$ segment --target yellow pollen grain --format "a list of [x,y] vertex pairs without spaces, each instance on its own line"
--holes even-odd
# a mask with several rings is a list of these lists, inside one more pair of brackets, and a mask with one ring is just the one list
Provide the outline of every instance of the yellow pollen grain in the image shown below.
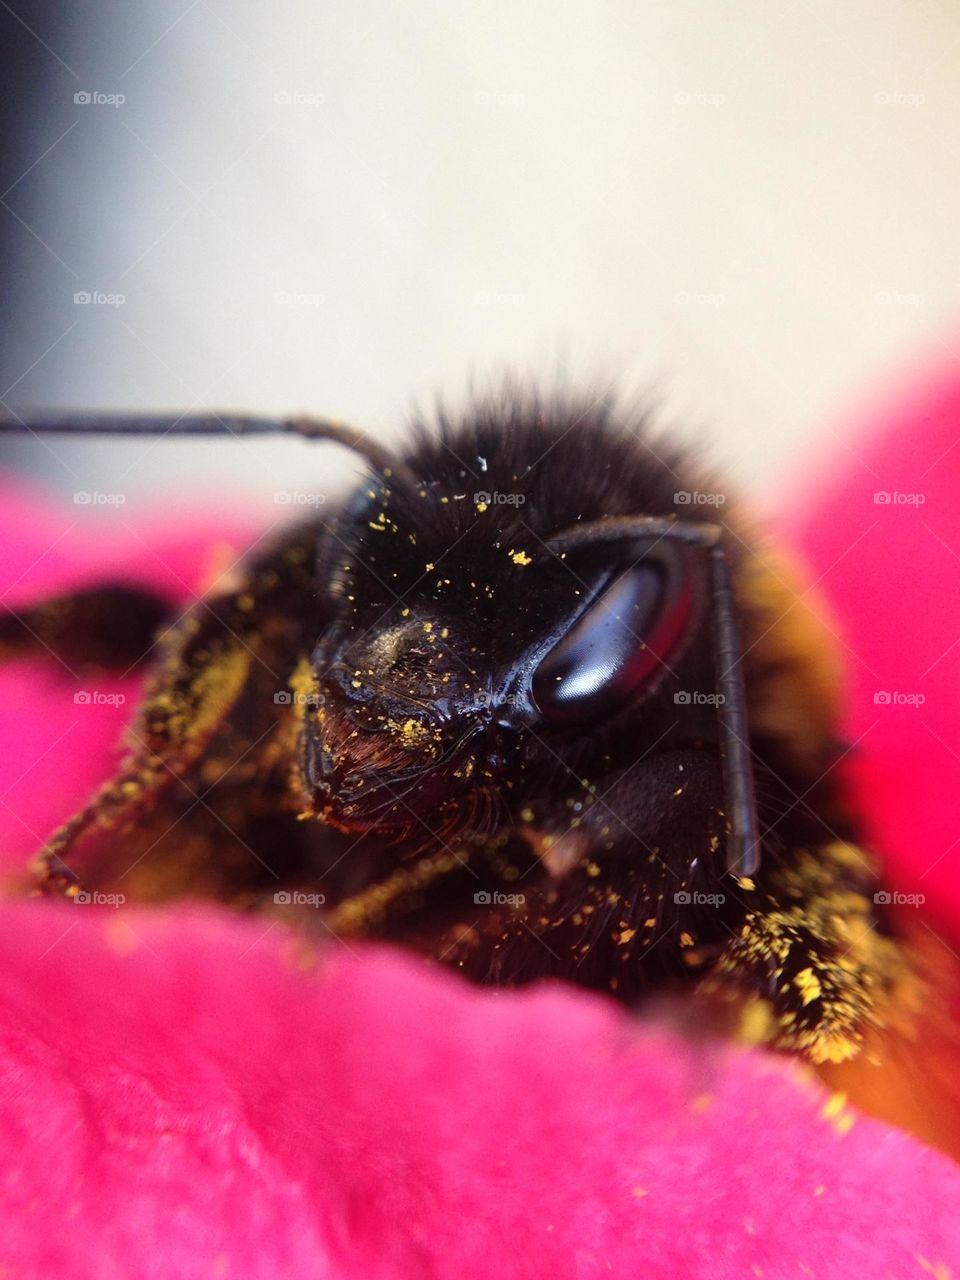
[[835,1092],[826,1102],[820,1112],[820,1117],[825,1120],[830,1121],[839,1135],[844,1136],[852,1129],[856,1119],[855,1113],[844,1110],[848,1096],[842,1092]]
[[508,554],[515,565],[522,567],[527,566],[532,563],[532,557],[522,551],[516,551],[511,549]]
[[847,1096],[845,1092],[839,1091],[835,1091],[829,1098],[823,1106],[821,1110],[821,1118],[826,1119],[831,1119],[835,1116],[841,1113],[847,1101]]
[[406,746],[414,746],[419,744],[427,734],[426,728],[418,721],[410,717],[401,724],[401,739]]
[[808,967],[796,974],[793,985],[800,991],[803,1007],[822,997],[822,988],[819,980],[812,968]]
[[632,928],[622,929],[618,938],[619,945],[624,945],[630,942],[636,934],[636,929]]

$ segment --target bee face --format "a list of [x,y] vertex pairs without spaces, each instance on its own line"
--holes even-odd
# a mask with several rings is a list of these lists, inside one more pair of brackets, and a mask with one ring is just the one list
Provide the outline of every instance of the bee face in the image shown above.
[[[543,794],[555,795],[561,811],[580,805],[585,777],[607,771],[619,758],[633,763],[651,745],[666,751],[710,747],[717,770],[715,713],[698,702],[677,712],[686,672],[710,663],[704,555],[661,536],[618,545],[585,545],[568,554],[550,548],[559,514],[520,502],[499,510],[462,492],[462,476],[430,477],[413,492],[385,485],[359,490],[320,555],[334,618],[311,657],[317,704],[306,716],[302,748],[303,777],[316,808],[328,821],[351,830],[402,829],[424,822],[444,827],[480,787],[517,812],[544,809]],[[429,460],[412,457],[409,466],[430,476]],[[527,483],[536,493],[535,466]],[[516,457],[508,481],[516,486]]]

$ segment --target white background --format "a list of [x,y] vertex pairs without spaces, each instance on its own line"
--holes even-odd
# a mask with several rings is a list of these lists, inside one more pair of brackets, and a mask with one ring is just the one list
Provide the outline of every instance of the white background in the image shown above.
[[[32,283],[18,379],[6,403],[122,407],[221,407],[333,413],[394,436],[414,399],[428,406],[439,389],[460,402],[472,377],[479,387],[506,369],[578,385],[615,379],[629,392],[657,385],[669,419],[714,443],[714,453],[748,489],[761,490],[809,455],[813,438],[837,431],[848,406],[922,357],[946,357],[954,342],[960,292],[957,175],[960,162],[960,10],[951,3],[795,0],[502,3],[263,3],[143,0],[132,10],[103,8],[98,25],[78,9],[49,50],[58,90],[36,102],[36,163],[5,199],[21,218]],[[297,444],[78,449],[57,444],[66,486],[90,488],[115,469],[126,487],[207,484],[212,473],[302,480],[308,465]],[[77,290],[124,294],[123,306],[74,306]],[[73,104],[75,91],[125,95],[123,106]]]

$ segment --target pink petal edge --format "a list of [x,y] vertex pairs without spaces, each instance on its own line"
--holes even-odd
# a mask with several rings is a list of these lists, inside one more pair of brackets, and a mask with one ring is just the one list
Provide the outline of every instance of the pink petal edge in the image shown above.
[[950,1161],[881,1124],[824,1105],[826,1094],[783,1061],[726,1047],[694,1048],[661,1026],[636,1022],[605,999],[554,987],[498,998],[384,948],[330,945],[315,968],[278,928],[194,907],[157,913],[50,904],[0,907],[0,996],[3,1228],[0,1262],[11,1275],[87,1277],[95,1256],[97,1277],[242,1276],[445,1277],[762,1276],[922,1275],[922,1267],[960,1259],[960,1172]]

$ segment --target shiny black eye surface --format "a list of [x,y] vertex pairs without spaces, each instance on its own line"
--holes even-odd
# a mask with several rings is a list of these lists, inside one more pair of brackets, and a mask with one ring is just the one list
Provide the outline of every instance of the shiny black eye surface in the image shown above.
[[614,711],[663,666],[664,654],[673,647],[686,625],[690,604],[689,582],[683,581],[684,590],[668,589],[668,576],[663,566],[654,561],[644,561],[617,576],[540,663],[533,676],[533,700],[544,719],[555,724],[577,724]]

